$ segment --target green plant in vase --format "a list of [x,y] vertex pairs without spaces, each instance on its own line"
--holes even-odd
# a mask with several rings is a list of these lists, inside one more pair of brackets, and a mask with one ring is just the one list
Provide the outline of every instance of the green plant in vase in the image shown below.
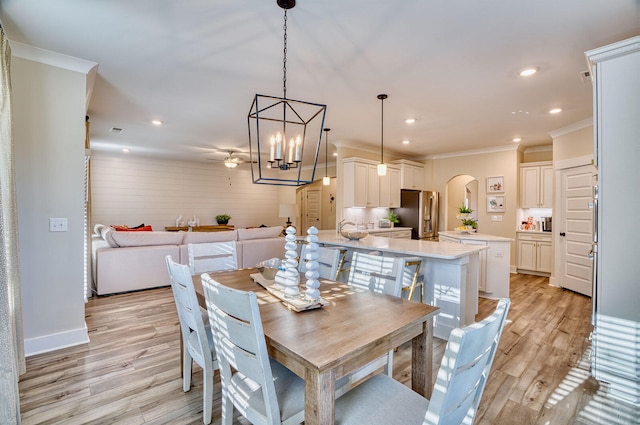
[[232,217],[226,214],[220,214],[222,215],[217,215],[215,218],[218,225],[224,225],[228,224],[228,223],[231,218]]
[[397,214],[394,211],[390,210],[386,217],[383,218],[390,220],[389,221],[395,225],[395,224],[399,224],[399,218]]

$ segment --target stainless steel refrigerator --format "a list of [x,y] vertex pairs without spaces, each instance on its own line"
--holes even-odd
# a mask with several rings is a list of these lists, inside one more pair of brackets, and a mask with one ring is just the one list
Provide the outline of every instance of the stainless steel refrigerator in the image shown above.
[[408,190],[403,189],[401,192],[401,207],[394,210],[398,216],[399,222],[398,227],[412,227],[412,239],[437,239],[438,235],[438,224],[439,202],[438,192],[430,191]]

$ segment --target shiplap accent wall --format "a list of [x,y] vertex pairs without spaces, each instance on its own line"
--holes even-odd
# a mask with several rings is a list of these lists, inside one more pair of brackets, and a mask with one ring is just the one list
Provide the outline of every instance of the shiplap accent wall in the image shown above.
[[131,155],[99,153],[93,152],[91,161],[92,224],[120,224],[135,226],[143,223],[152,226],[154,230],[164,230],[164,226],[174,226],[176,218],[181,214],[185,223],[196,215],[202,225],[216,224],[215,215],[228,213],[232,218],[229,222],[238,228],[262,225],[273,226],[283,224],[283,219],[278,217],[279,201],[279,186],[257,185],[252,183],[249,164],[244,164],[230,170],[218,162],[204,163],[151,158]]

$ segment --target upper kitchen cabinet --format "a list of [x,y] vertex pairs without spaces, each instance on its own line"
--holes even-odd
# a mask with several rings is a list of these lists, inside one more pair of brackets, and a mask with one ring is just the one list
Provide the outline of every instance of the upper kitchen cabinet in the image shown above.
[[392,163],[400,165],[400,171],[401,175],[400,184],[401,189],[424,190],[425,173],[423,164],[416,162],[405,160],[399,160]]
[[344,177],[343,181],[344,207],[366,207],[371,208],[380,207],[395,208],[400,206],[400,168],[392,165],[387,166],[387,176],[377,176],[377,162],[358,158],[348,158],[343,161],[343,169]]
[[526,163],[520,165],[520,208],[552,208],[553,204],[553,167],[552,162],[544,162]]
[[400,208],[401,196],[401,169],[390,164],[387,168],[387,174],[379,178],[379,203],[381,207],[396,208]]

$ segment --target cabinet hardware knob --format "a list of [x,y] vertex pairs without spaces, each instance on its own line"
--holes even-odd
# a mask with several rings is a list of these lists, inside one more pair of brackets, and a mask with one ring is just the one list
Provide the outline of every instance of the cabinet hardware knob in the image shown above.
[[566,237],[566,233],[564,232],[560,232],[560,236],[564,237],[565,235]]

